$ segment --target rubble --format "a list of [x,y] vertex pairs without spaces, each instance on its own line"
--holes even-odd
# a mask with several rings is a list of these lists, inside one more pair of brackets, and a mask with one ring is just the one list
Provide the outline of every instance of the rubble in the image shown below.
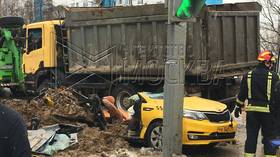
[[[62,88],[60,89],[49,89],[44,96],[34,99],[30,100],[12,99],[6,99],[2,100],[3,103],[7,105],[21,113],[25,121],[29,124],[30,124],[32,118],[37,117],[40,121],[41,127],[46,125],[50,125],[58,123],[70,123],[64,120],[66,119],[61,120],[53,117],[55,116],[53,115],[61,115],[70,117],[73,116],[83,118],[88,121],[92,121],[92,115],[86,108],[79,106],[77,98],[69,91],[66,90]],[[51,105],[49,104],[48,100],[52,100],[53,104]],[[72,123],[74,122],[69,122]]]
[[[77,99],[71,92],[64,89],[49,89],[44,96],[32,100],[12,99],[2,99],[1,102],[6,105],[14,109],[20,113],[28,126],[32,125],[31,124],[31,120],[35,117],[40,120],[40,124],[39,128],[49,125],[58,124],[71,124],[80,126],[84,129],[78,134],[79,143],[65,150],[54,155],[55,156],[75,156],[88,156],[94,154],[101,154],[104,152],[108,152],[123,148],[128,150],[129,144],[122,138],[126,132],[126,127],[119,124],[110,124],[107,131],[102,131],[98,128],[94,127],[89,127],[88,125],[78,122],[72,121],[68,121],[64,119],[58,119],[54,117],[54,115],[73,116],[83,118],[92,121],[93,114],[87,110],[89,109],[80,106]],[[51,105],[45,98],[50,98],[53,102]]]
[[102,131],[97,127],[91,127],[86,124],[75,121],[68,121],[64,119],[59,119],[54,115],[58,115],[72,117],[78,117],[86,119],[89,121],[93,120],[93,116],[91,112],[89,112],[87,108],[80,106],[76,97],[70,91],[63,89],[49,89],[44,96],[32,100],[14,99],[1,99],[2,103],[14,109],[20,113],[28,126],[31,126],[31,121],[35,118],[39,120],[40,122],[39,128],[49,125],[60,124],[68,124],[77,125],[83,129],[78,133],[78,143],[62,151],[60,151],[54,154],[54,157],[159,157],[163,154],[150,148],[135,148],[131,147],[127,141],[123,138],[126,134],[126,126],[118,123],[109,124],[107,131]]
[[57,125],[51,125],[35,130],[28,130],[28,137],[32,151],[33,152],[50,155],[52,155],[56,152],[62,150],[64,150],[69,147],[78,143],[77,133],[83,128],[77,127],[79,126],[60,124],[55,124]]

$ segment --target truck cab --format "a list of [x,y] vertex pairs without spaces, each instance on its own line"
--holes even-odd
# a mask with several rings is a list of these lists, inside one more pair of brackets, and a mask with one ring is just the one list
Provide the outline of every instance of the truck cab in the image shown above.
[[23,55],[23,70],[26,75],[26,84],[29,89],[33,89],[35,92],[39,87],[39,90],[42,90],[43,86],[46,86],[46,83],[50,83],[55,76],[55,73],[58,68],[58,61],[62,59],[58,57],[58,53],[57,38],[57,33],[59,33],[59,29],[62,25],[63,21],[59,20],[52,21],[47,21],[29,24],[24,26],[26,33],[26,49]]

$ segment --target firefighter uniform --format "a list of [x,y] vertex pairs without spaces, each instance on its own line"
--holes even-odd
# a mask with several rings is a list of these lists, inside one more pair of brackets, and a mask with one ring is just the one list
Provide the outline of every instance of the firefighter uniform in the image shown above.
[[245,144],[245,157],[254,157],[255,155],[257,144],[259,130],[261,130],[263,137],[262,143],[264,144],[264,149],[265,157],[276,157],[276,150],[272,147],[270,143],[270,139],[273,138],[273,130],[274,128],[272,122],[273,117],[270,113],[269,107],[270,103],[271,96],[271,92],[273,88],[279,79],[278,75],[270,70],[265,64],[261,63],[256,67],[256,69],[251,71],[244,75],[242,80],[239,95],[238,93],[236,102],[241,106],[244,106],[244,102],[247,98],[248,104],[245,109],[247,113],[246,120],[246,126],[247,138]]
[[275,129],[274,132],[275,130],[275,135],[274,135],[276,139],[279,139],[280,137],[280,122],[279,124],[280,118],[280,83],[279,80],[276,84],[276,85],[272,94],[270,106],[270,111],[274,118],[274,123],[273,121]]

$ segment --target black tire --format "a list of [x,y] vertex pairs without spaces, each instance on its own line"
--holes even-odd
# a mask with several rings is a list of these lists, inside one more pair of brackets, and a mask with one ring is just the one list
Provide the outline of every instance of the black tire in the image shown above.
[[11,91],[7,90],[7,88],[0,88],[0,97],[8,98],[12,96],[12,95]]
[[22,27],[24,24],[24,19],[21,17],[3,17],[1,18],[0,19],[0,27]]
[[149,147],[151,147],[155,149],[156,150],[162,150],[162,141],[163,135],[162,131],[163,127],[162,121],[156,121],[149,125],[149,126],[145,135],[145,144]]
[[26,95],[25,91],[22,89],[17,88],[19,87],[11,87],[10,89],[13,96],[19,97],[24,96]]
[[41,95],[42,94],[46,91],[48,90],[49,86],[49,84],[52,82],[48,79],[44,79],[38,86],[37,90],[37,94]]
[[117,107],[126,110],[131,106],[125,106],[123,103],[124,98],[130,97],[131,96],[137,93],[136,89],[131,85],[127,85],[119,84],[121,85],[116,85],[118,86],[114,88],[112,92],[112,96],[115,98],[116,102],[115,102]]

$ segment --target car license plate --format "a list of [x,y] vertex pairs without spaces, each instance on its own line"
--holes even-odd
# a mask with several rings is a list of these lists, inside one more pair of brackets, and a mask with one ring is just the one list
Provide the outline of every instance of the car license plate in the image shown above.
[[232,127],[228,126],[224,127],[218,127],[217,132],[221,133],[225,133],[232,132]]

